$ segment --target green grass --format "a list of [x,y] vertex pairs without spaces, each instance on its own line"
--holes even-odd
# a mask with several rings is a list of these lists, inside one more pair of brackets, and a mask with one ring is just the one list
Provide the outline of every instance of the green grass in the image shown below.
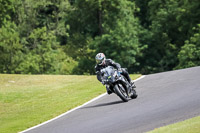
[[[26,129],[55,117],[67,111],[84,103],[101,94],[106,92],[104,87],[101,83],[97,81],[96,76],[73,76],[67,75],[63,76],[57,75],[14,75],[0,74],[0,133],[15,133]],[[131,75],[131,79],[136,79],[142,75]]]
[[200,133],[200,116],[196,117],[195,117],[181,122],[173,124],[163,127],[156,129],[154,129],[154,130],[147,133]]

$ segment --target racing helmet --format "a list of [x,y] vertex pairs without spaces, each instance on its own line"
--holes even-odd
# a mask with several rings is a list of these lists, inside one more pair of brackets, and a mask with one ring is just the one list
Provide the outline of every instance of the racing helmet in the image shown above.
[[96,63],[99,65],[103,65],[105,62],[106,58],[104,54],[102,53],[98,53],[96,56]]

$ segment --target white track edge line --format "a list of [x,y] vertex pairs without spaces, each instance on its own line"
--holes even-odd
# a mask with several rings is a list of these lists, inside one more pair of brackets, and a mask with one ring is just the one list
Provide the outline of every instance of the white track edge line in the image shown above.
[[138,78],[136,80],[132,80],[135,82],[145,77],[147,75],[142,75],[142,76]]
[[[100,95],[87,102],[83,104],[68,111],[56,117],[46,121],[42,123],[27,129],[23,131],[18,132],[20,133],[24,133],[31,130],[46,124],[61,117],[70,113],[88,104],[98,99],[99,99],[104,96],[108,94],[106,93],[104,93]],[[142,75],[142,76],[135,80],[132,80],[135,82],[145,77],[145,75]]]

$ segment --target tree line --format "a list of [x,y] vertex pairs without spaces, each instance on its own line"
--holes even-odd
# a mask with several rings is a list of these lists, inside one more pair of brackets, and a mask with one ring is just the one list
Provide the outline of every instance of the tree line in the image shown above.
[[184,68],[196,66],[200,65],[200,0],[189,0],[20,0],[0,0],[0,73],[23,74],[94,74],[95,56],[98,52],[103,52],[106,56],[121,64],[122,67],[127,67],[130,73],[139,73],[146,74]]

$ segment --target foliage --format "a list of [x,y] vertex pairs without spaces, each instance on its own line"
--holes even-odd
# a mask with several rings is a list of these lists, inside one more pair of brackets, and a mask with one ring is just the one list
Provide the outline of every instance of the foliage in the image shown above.
[[1,28],[4,22],[10,20],[14,20],[12,18],[14,15],[15,12],[14,9],[13,1],[15,0],[0,0],[0,26]]
[[25,59],[24,60],[19,66],[18,71],[20,71],[22,73],[40,74],[44,73],[45,74],[51,74],[49,73],[56,74],[56,73],[63,74],[70,74],[72,70],[73,69],[69,67],[68,70],[66,66],[70,65],[74,65],[74,61],[65,55],[65,54],[58,46],[56,39],[56,37],[53,32],[47,32],[46,26],[42,28],[40,29],[41,28],[36,29],[30,34],[29,38],[28,38],[32,45],[31,47],[29,46],[31,48],[25,56],[24,54]]
[[[70,30],[69,46],[68,46],[70,50],[75,49],[75,57],[79,56],[79,70],[76,71],[83,71],[91,73],[94,73],[94,67],[86,66],[89,62],[94,64],[94,58],[96,53],[100,52],[104,52],[108,58],[111,58],[118,62],[123,66],[129,68],[131,72],[133,72],[133,68],[139,64],[136,60],[136,56],[140,55],[140,50],[143,48],[138,41],[138,33],[137,35],[139,24],[137,18],[134,18],[135,4],[129,1],[122,1],[102,0],[97,1],[79,1],[74,5],[74,9],[71,13],[73,17],[69,20]],[[74,20],[75,18],[79,18],[78,20]]]
[[179,62],[179,66],[178,64],[177,68],[185,68],[189,67],[198,66],[200,65],[200,23],[197,28],[194,28],[195,31],[196,29],[196,33],[194,33],[194,34],[190,39],[190,40],[185,41],[185,45],[181,48],[181,50],[178,55]]
[[19,33],[17,32],[17,28],[15,24],[12,22],[8,21],[7,20],[2,28],[0,28],[0,73],[15,73],[15,70],[20,62],[22,58],[22,45],[20,43]]
[[198,65],[198,49],[199,51],[198,41],[195,42],[194,38],[198,39],[198,31],[192,29],[200,23],[200,4],[199,0],[187,1],[189,0],[180,0],[176,1],[172,0],[120,0],[116,1],[110,0],[60,0],[56,1],[40,0],[25,0],[21,1],[15,0],[0,0],[0,59],[0,73],[46,74],[94,74],[95,56],[98,52],[104,52],[107,58],[111,58],[115,61],[120,63],[122,67],[127,67],[130,73],[141,73],[145,74],[171,70],[179,68],[189,67]]
[[171,0],[162,0],[164,1],[156,0],[150,0],[147,5],[146,1],[136,1],[139,6],[143,7],[142,11],[147,18],[143,19],[143,16],[137,15],[140,17],[141,23],[149,32],[151,37],[147,37],[146,41],[148,41],[148,48],[144,52],[143,65],[141,71],[144,73],[150,73],[162,71],[171,70],[178,65],[178,60],[177,56],[186,39],[189,39],[193,35],[192,28],[196,26],[199,22],[200,12],[199,8],[200,2],[198,1],[193,1],[181,0],[177,1]]
[[[102,6],[102,15],[103,13],[102,19],[104,20],[102,23],[103,34],[102,35],[95,38],[94,42],[94,46],[97,52],[103,52],[108,56],[106,57],[111,58],[120,63],[123,67],[127,67],[131,73],[132,72],[133,72],[135,66],[139,65],[140,64],[136,61],[136,57],[140,54],[140,49],[141,51],[142,47],[139,42],[138,39],[139,24],[137,18],[133,18],[134,10],[134,4],[128,1],[106,1]],[[112,16],[111,15],[115,10],[116,14]],[[104,6],[106,7],[104,10]]]

